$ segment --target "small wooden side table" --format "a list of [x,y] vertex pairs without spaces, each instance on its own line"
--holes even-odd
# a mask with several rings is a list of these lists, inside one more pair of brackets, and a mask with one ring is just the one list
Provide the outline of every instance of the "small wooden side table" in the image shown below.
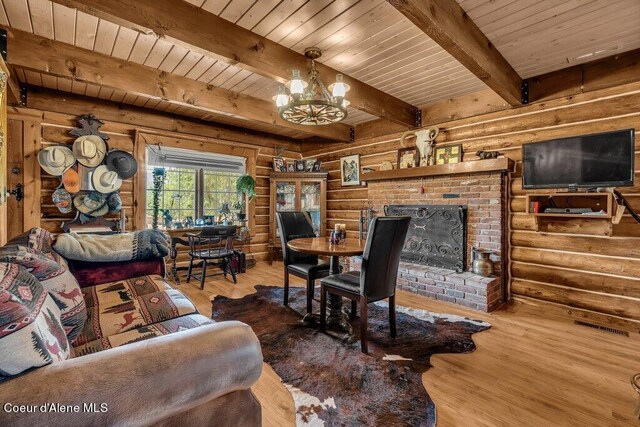
[[[330,256],[330,275],[339,274],[340,270],[339,261],[339,256],[349,256],[362,255],[364,251],[365,241],[357,239],[346,239],[341,245],[334,245],[330,243],[329,238],[323,237],[318,237],[314,238],[304,238],[291,240],[287,244],[289,248],[298,252],[316,255]],[[329,294],[329,315],[327,321],[327,325],[336,327],[347,332],[351,335],[352,333],[350,324],[342,311],[342,297],[338,295]],[[311,316],[315,318],[316,314]]]

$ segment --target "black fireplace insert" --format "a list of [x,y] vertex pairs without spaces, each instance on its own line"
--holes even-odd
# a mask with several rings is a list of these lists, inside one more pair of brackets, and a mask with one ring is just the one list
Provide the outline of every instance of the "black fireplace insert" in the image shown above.
[[412,217],[400,260],[413,263],[449,269],[461,272],[465,270],[466,262],[466,248],[467,206],[463,205],[385,205],[384,210],[386,216],[408,216]]

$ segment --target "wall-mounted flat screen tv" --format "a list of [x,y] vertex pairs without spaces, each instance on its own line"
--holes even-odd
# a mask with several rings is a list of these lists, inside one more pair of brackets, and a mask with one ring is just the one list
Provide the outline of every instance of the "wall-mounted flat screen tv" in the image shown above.
[[618,131],[550,140],[542,142],[523,145],[523,188],[529,189],[540,188],[617,187],[634,185],[634,155],[635,149],[634,128]]

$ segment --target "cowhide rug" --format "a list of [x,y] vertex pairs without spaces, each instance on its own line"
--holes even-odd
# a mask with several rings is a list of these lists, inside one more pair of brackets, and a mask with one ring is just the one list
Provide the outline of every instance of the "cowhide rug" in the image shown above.
[[[239,299],[217,296],[213,303],[213,318],[218,321],[239,320],[251,326],[261,342],[264,359],[282,379],[295,401],[298,425],[392,425],[435,426],[435,407],[422,383],[422,374],[430,368],[430,355],[440,353],[466,353],[476,349],[470,335],[490,328],[488,323],[452,315],[440,314],[397,306],[397,339],[389,337],[388,307],[385,301],[369,305],[369,355],[362,354],[358,339],[343,339],[344,335],[320,333],[317,329],[300,322],[305,309],[305,290],[301,288],[290,288],[290,307],[283,306],[283,288],[257,285],[257,292]],[[319,304],[314,301],[314,312],[319,312]],[[357,318],[353,323],[354,331],[358,331]]]

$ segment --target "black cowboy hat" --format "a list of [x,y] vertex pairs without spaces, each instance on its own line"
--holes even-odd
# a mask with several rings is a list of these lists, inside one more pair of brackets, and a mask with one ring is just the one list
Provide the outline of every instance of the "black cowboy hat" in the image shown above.
[[114,150],[107,153],[105,161],[106,166],[111,170],[116,172],[121,179],[126,179],[132,177],[137,171],[137,162],[131,154],[125,151],[119,150]]

